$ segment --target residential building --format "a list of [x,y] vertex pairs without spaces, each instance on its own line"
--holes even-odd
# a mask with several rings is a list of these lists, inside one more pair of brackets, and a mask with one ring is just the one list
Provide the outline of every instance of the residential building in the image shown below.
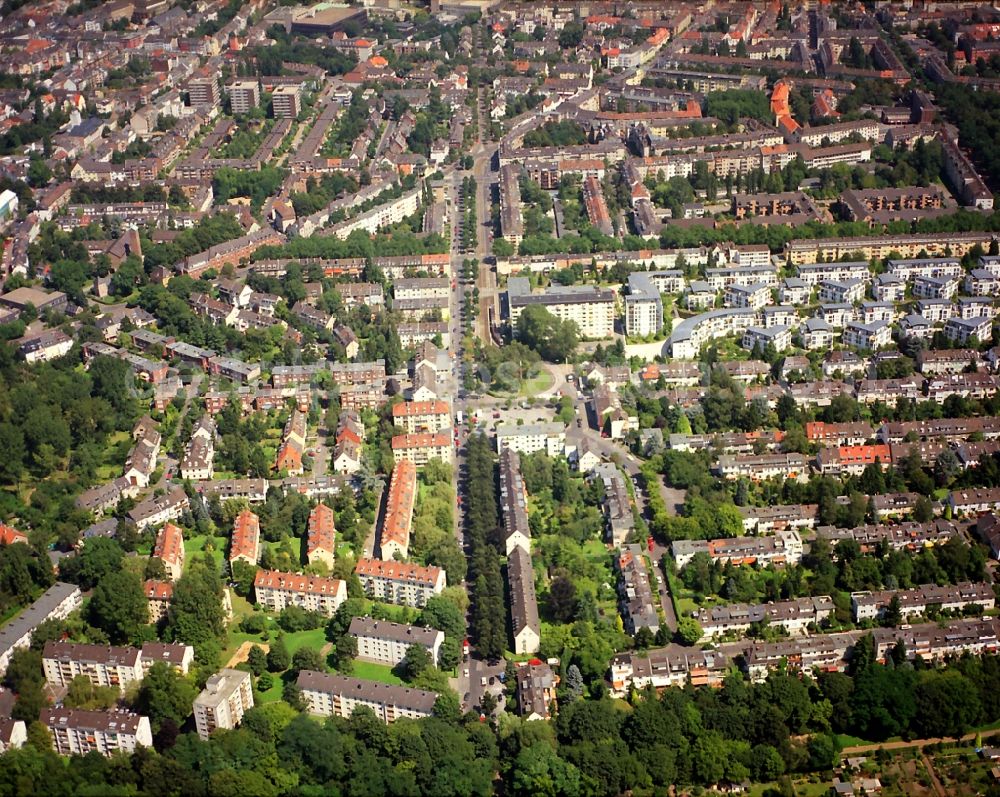
[[628,278],[628,292],[625,297],[625,327],[626,335],[633,337],[652,335],[659,333],[663,326],[663,307],[660,292],[654,284],[650,274],[645,272],[631,272]]
[[288,119],[295,119],[298,115],[301,109],[300,89],[297,85],[287,86],[276,86],[272,94],[272,106],[275,119],[287,118]]
[[496,427],[496,441],[498,452],[508,448],[523,454],[528,454],[544,450],[548,456],[553,457],[564,454],[566,439],[566,428],[561,422],[540,423],[519,425],[508,423],[499,423]]
[[179,518],[184,511],[190,509],[190,502],[182,487],[178,487],[161,496],[155,496],[136,505],[128,514],[129,520],[136,526],[139,531]]
[[256,109],[260,104],[260,87],[258,81],[254,80],[236,80],[229,87],[231,110],[234,115],[245,115]]
[[306,547],[308,564],[322,562],[329,568],[333,567],[336,549],[335,515],[333,510],[324,503],[318,503],[310,512],[307,529],[307,536]]
[[255,567],[260,559],[260,528],[258,516],[249,510],[243,510],[235,517],[228,560],[231,566],[235,561],[242,561]]
[[774,477],[787,478],[803,481],[808,477],[808,463],[804,455],[793,452],[757,455],[725,455],[718,458],[715,470],[726,479],[736,479],[742,477],[748,477],[754,480],[766,479]]
[[801,560],[803,549],[801,536],[796,529],[785,529],[772,536],[748,538],[726,538],[711,540],[675,540],[672,544],[672,551],[677,567],[682,569],[698,553],[705,553],[714,561],[742,565],[765,564],[798,564]]
[[447,584],[445,571],[439,567],[361,558],[356,565],[355,571],[367,593],[372,599],[415,607],[422,607],[430,597],[441,593]]
[[540,642],[540,624],[534,580],[534,572],[529,553],[522,546],[514,546],[507,558],[507,575],[509,592],[511,623],[515,654],[520,655],[537,652]]
[[14,651],[30,646],[32,633],[40,624],[48,620],[62,620],[82,605],[82,593],[77,585],[57,581],[37,599],[0,629],[0,674],[5,672]]
[[179,579],[183,571],[185,559],[184,539],[182,529],[168,521],[157,534],[151,557],[158,558],[163,562],[166,575],[171,582]]
[[379,543],[381,558],[385,560],[399,559],[404,560],[408,558],[412,519],[416,496],[417,482],[416,466],[409,460],[396,461],[391,474]]
[[250,672],[226,668],[210,677],[201,693],[194,699],[193,708],[197,732],[201,739],[207,741],[212,733],[218,728],[232,730],[240,724],[245,712],[254,706],[252,686],[252,677]]
[[991,583],[962,582],[958,584],[939,586],[935,584],[922,585],[911,589],[853,592],[851,596],[852,612],[855,623],[867,620],[880,620],[895,602],[898,607],[901,618],[908,623],[917,616],[927,615],[928,611],[963,612],[968,606],[975,606],[980,613],[985,613],[995,608],[995,597]]
[[522,718],[529,721],[550,719],[556,704],[556,688],[560,680],[548,663],[537,659],[517,663],[517,698],[518,712]]
[[418,719],[431,716],[438,697],[437,693],[373,681],[306,670],[299,672],[297,684],[310,713],[322,716],[350,717],[355,709],[365,707],[373,711],[376,717],[384,723],[389,724],[400,718]]
[[846,325],[843,332],[842,338],[845,345],[854,346],[861,349],[872,350],[889,345],[891,341],[891,325],[883,320],[870,324],[864,324],[856,322],[851,322]]
[[413,644],[427,650],[434,665],[438,665],[441,646],[444,640],[444,632],[433,628],[427,628],[365,617],[354,617],[347,632],[357,640],[357,658],[393,667],[399,665],[406,657],[407,651]]
[[48,729],[55,752],[64,756],[84,756],[93,751],[105,757],[111,757],[120,753],[131,754],[140,746],[153,747],[153,739],[149,718],[125,711],[93,711],[63,708],[46,708],[41,711],[40,721]]
[[289,606],[295,606],[330,617],[347,597],[346,583],[339,579],[282,572],[278,571],[258,570],[254,580],[254,592],[257,603],[277,613]]
[[511,277],[507,284],[507,304],[511,328],[516,328],[519,317],[524,308],[534,305],[543,307],[558,318],[575,322],[579,328],[581,335],[586,338],[600,339],[612,336],[614,331],[615,295],[613,291],[599,288],[591,285],[567,286],[553,285],[538,293],[532,293],[528,277]]
[[402,428],[409,434],[424,433],[436,433],[449,430],[451,426],[451,409],[448,402],[439,400],[427,401],[406,401],[395,404],[392,408],[393,424]]
[[143,589],[147,599],[149,623],[154,625],[159,623],[166,615],[173,597],[173,582],[149,579],[144,582]]
[[505,553],[509,556],[515,547],[523,547],[530,555],[531,547],[531,532],[527,512],[527,493],[520,470],[520,456],[515,450],[507,448],[500,451],[499,462],[500,505],[505,539]]
[[641,547],[635,543],[624,547],[615,555],[615,567],[617,575],[618,605],[626,633],[634,635],[642,627],[655,634],[660,626],[658,611],[658,594],[654,592],[656,585],[651,585],[649,569]]
[[439,460],[448,465],[452,464],[453,452],[452,438],[450,432],[446,432],[396,435],[390,440],[395,463],[409,462],[418,467],[425,465],[432,460]]
[[830,596],[819,596],[759,604],[721,604],[702,608],[694,615],[703,631],[703,642],[731,634],[744,635],[755,625],[780,628],[791,636],[808,633],[809,626],[818,627],[834,615],[835,606]]
[[143,679],[140,648],[67,643],[63,642],[46,642],[43,651],[43,670],[47,682],[54,686],[66,686],[75,676],[85,676],[96,686],[109,686],[124,690],[130,683]]

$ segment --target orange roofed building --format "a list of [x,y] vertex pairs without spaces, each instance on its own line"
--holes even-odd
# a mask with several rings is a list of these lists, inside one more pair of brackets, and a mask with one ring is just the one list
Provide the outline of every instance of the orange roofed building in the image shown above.
[[336,610],[347,598],[346,583],[339,579],[327,578],[275,571],[260,570],[256,574],[254,584],[255,595],[257,603],[276,612],[280,612],[290,605],[298,606],[308,611],[317,612],[327,617],[332,617]]
[[438,567],[372,559],[360,559],[356,565],[355,572],[369,597],[386,602],[416,607],[423,607],[430,598],[441,593],[447,585],[445,571]]
[[6,524],[0,523],[0,545],[8,545],[16,543],[28,543],[27,535],[15,528]]
[[182,529],[168,521],[158,532],[153,549],[152,556],[163,561],[166,574],[170,581],[175,581],[179,579],[182,573],[185,560],[184,540]]
[[333,510],[327,505],[320,503],[311,511],[308,522],[307,549],[307,561],[311,564],[321,561],[332,569],[335,557],[335,516]]
[[380,542],[381,556],[382,560],[403,559],[408,558],[408,552],[416,490],[416,467],[411,461],[403,460],[394,466],[390,481],[385,514],[381,531]]
[[260,529],[258,515],[248,510],[243,510],[235,519],[228,562],[243,561],[251,565],[256,565],[260,557]]
[[149,623],[155,624],[166,615],[173,597],[173,582],[151,579],[144,582],[144,590],[147,599]]

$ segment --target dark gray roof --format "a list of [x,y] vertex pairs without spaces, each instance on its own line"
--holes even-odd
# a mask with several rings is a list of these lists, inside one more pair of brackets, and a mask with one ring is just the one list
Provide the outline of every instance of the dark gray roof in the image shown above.
[[346,696],[378,704],[395,706],[431,714],[438,695],[433,692],[409,688],[402,686],[308,670],[304,670],[299,673],[297,684],[302,691],[316,691]]

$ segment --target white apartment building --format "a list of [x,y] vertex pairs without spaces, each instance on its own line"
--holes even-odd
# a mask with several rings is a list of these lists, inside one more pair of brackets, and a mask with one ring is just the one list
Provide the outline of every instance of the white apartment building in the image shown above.
[[400,718],[418,719],[431,716],[438,696],[432,692],[367,680],[306,670],[299,672],[297,684],[311,714],[349,718],[357,707],[370,708],[382,722],[389,724]]
[[742,347],[752,351],[756,346],[765,347],[772,344],[776,351],[780,352],[790,347],[792,342],[792,329],[787,326],[775,326],[771,327],[750,327],[743,334]]
[[660,292],[648,272],[632,272],[628,279],[628,293],[625,297],[625,329],[628,336],[637,337],[657,334],[663,328],[663,308]]
[[435,433],[448,430],[451,425],[451,409],[448,401],[436,400],[425,401],[404,401],[393,406],[392,411],[393,423],[405,430],[407,434],[428,433]]
[[873,287],[873,296],[878,301],[898,302],[904,300],[906,288],[906,280],[898,275],[888,274],[880,274],[875,280]]
[[362,558],[358,562],[355,570],[367,594],[373,599],[392,603],[422,608],[430,597],[441,593],[447,585],[445,571],[438,567]]
[[863,324],[855,322],[848,323],[844,329],[842,339],[845,345],[872,350],[889,345],[891,341],[891,326],[885,321],[871,324]]
[[551,286],[540,293],[532,293],[528,277],[513,277],[508,280],[507,291],[511,327],[516,327],[519,318],[525,307],[533,305],[541,306],[558,318],[575,322],[579,328],[581,335],[586,338],[597,339],[612,337],[614,330],[615,304],[615,292],[590,285],[572,286]]
[[549,457],[561,456],[565,451],[566,427],[561,423],[553,422],[518,425],[510,423],[499,423],[496,427],[496,443],[498,452],[509,449],[526,454],[544,450]]
[[152,747],[153,741],[149,718],[125,711],[89,711],[77,709],[53,708],[41,711],[40,721],[50,731],[54,752],[64,756],[76,755],[82,756],[95,751],[107,758],[119,753],[132,753],[140,746]]
[[967,344],[974,340],[980,342],[990,339],[993,323],[991,318],[973,318],[969,319],[957,318],[950,318],[945,325],[944,333],[952,341],[961,345]]
[[47,642],[43,649],[43,670],[47,683],[53,686],[67,686],[73,678],[82,675],[86,677],[96,686],[114,687],[123,690],[133,682],[140,681],[143,676],[140,649],[132,647],[120,647],[60,642]]
[[239,725],[245,712],[254,706],[254,701],[251,683],[251,676],[249,672],[226,668],[209,678],[204,688],[194,701],[193,708],[197,731],[202,740],[207,740],[213,731],[219,728],[232,729]]
[[710,310],[702,314],[685,319],[675,326],[667,343],[672,357],[680,359],[696,359],[702,346],[711,340],[732,335],[742,335],[746,329],[759,323],[759,314],[750,308],[729,308],[731,309]]
[[254,582],[254,589],[257,603],[275,612],[280,612],[288,606],[296,606],[331,617],[347,597],[346,583],[339,579],[327,578],[274,571],[258,570]]
[[725,291],[725,302],[728,307],[747,308],[757,311],[770,304],[772,299],[771,286],[761,283],[749,285],[734,284],[727,287]]
[[444,633],[440,630],[374,619],[369,617],[354,617],[347,632],[357,640],[357,658],[391,666],[395,666],[404,660],[410,646],[415,645],[425,648],[429,652],[432,662],[437,666],[439,660],[440,648],[444,640]]
[[957,292],[959,284],[958,277],[941,277],[915,276],[912,282],[913,296],[918,299],[934,299],[951,300]]
[[850,262],[820,263],[809,263],[798,265],[797,270],[799,279],[811,287],[817,286],[823,281],[841,282],[856,279],[867,281],[871,279],[869,263],[865,261],[852,261]]
[[62,582],[57,582],[33,603],[0,629],[0,673],[4,673],[15,650],[29,646],[33,632],[43,622],[50,619],[63,619],[82,605],[82,594],[78,586]]
[[850,279],[845,281],[837,281],[825,280],[820,283],[819,290],[819,298],[822,303],[841,303],[852,304],[864,298],[866,283],[859,279]]
[[932,584],[922,585],[911,589],[855,592],[851,594],[852,612],[855,621],[876,620],[882,617],[894,599],[898,601],[900,614],[905,621],[924,614],[932,607],[942,611],[962,611],[966,606],[975,605],[984,613],[995,608],[995,597],[991,583],[964,582],[953,586],[949,585],[940,586]]

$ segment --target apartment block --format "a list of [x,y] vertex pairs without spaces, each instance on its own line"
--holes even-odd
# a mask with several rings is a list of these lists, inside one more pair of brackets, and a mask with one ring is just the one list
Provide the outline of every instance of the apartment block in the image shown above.
[[200,694],[194,700],[193,709],[198,735],[206,742],[214,730],[221,728],[231,730],[239,725],[246,711],[254,706],[251,672],[226,668],[211,676]]
[[934,584],[922,585],[911,589],[855,592],[851,594],[852,612],[855,622],[881,619],[894,600],[898,602],[899,611],[902,619],[908,622],[914,617],[927,614],[929,610],[960,612],[970,606],[975,606],[982,614],[995,608],[995,597],[991,583],[962,582],[953,586],[949,585],[939,586]]
[[358,561],[355,570],[366,592],[372,599],[392,603],[416,607],[423,607],[429,598],[441,593],[447,584],[445,571],[438,567],[362,558]]
[[498,452],[509,448],[523,454],[545,451],[548,456],[553,457],[563,454],[566,440],[566,428],[562,423],[552,422],[520,425],[508,423],[499,423],[496,427],[496,441]]
[[798,564],[801,560],[803,552],[803,545],[801,536],[796,529],[786,529],[771,536],[747,538],[726,538],[711,540],[677,540],[672,543],[672,553],[678,568],[686,566],[697,553],[705,553],[714,561],[739,565]]
[[47,708],[41,712],[40,721],[50,732],[54,752],[64,756],[82,756],[94,751],[107,758],[120,753],[131,754],[140,746],[152,747],[153,740],[149,718],[125,711],[88,711],[79,709]]
[[515,450],[508,448],[500,451],[499,464],[500,503],[505,542],[505,552],[508,556],[515,547],[523,547],[529,554],[531,549],[531,534],[527,511],[527,494],[520,468],[520,456]]
[[834,615],[835,606],[830,596],[818,596],[760,604],[724,604],[701,608],[694,617],[702,628],[704,641],[731,634],[743,635],[754,625],[766,625],[781,628],[792,636],[807,633],[809,625],[818,626]]
[[236,115],[245,115],[249,113],[260,105],[260,87],[257,80],[238,80],[230,85],[229,91],[232,113]]
[[351,622],[348,633],[357,640],[358,658],[394,667],[405,659],[408,648],[414,645],[425,648],[431,656],[431,663],[438,664],[441,646],[444,640],[444,633],[440,630],[374,619],[369,617],[354,617]]
[[256,565],[260,558],[260,528],[258,515],[248,510],[243,510],[235,517],[228,560],[231,564],[237,561],[243,561],[251,565]]
[[453,449],[451,435],[448,431],[436,433],[424,433],[397,435],[391,439],[391,447],[393,452],[394,460],[397,465],[407,461],[418,467],[425,465],[432,460],[436,459],[450,465],[453,457]]
[[114,687],[123,690],[130,684],[143,678],[140,648],[128,647],[118,647],[60,642],[47,642],[43,649],[43,670],[47,683],[53,686],[67,686],[74,677],[85,676],[96,686]]
[[384,516],[380,534],[380,551],[382,560],[404,559],[408,558],[412,519],[416,496],[417,482],[416,466],[410,460],[400,460],[395,464],[390,479]]
[[170,581],[175,581],[179,579],[183,571],[185,556],[183,532],[180,528],[172,523],[168,522],[158,532],[152,552],[152,556],[163,561],[166,574]]
[[340,579],[328,578],[275,571],[257,570],[254,581],[254,590],[257,603],[275,612],[280,612],[289,606],[296,606],[331,618],[347,597],[346,583]]
[[617,575],[618,605],[626,632],[633,635],[641,628],[647,628],[654,634],[658,631],[660,624],[657,608],[658,604],[658,596],[654,591],[646,561],[640,546],[634,543],[625,547],[615,555],[615,567]]
[[430,400],[426,401],[406,401],[395,404],[392,408],[393,424],[402,428],[409,434],[426,433],[436,433],[449,430],[451,426],[451,409],[448,402],[439,400]]
[[566,286],[553,285],[537,293],[532,293],[528,279],[523,277],[511,277],[507,284],[507,301],[511,326],[515,328],[520,315],[527,306],[541,306],[560,319],[575,322],[584,338],[600,339],[610,337],[614,333],[615,292],[590,285]]
[[401,718],[418,719],[431,716],[438,696],[433,692],[339,675],[304,670],[299,673],[297,684],[311,714],[326,716],[350,717],[355,709],[362,707],[370,708],[379,720],[387,724]]
[[5,672],[14,651],[29,646],[33,632],[39,625],[47,620],[56,620],[63,619],[82,605],[82,593],[77,585],[61,582],[57,582],[35,601],[0,629],[0,673]]
[[335,513],[327,504],[319,503],[310,512],[307,529],[307,560],[309,564],[324,562],[329,569],[333,567],[336,549],[335,544],[336,535],[335,528]]
[[515,546],[507,557],[507,575],[509,591],[511,623],[515,653],[519,655],[537,652],[540,644],[540,624],[534,580],[534,572],[529,553],[522,546]]
[[272,93],[272,107],[274,116],[277,120],[283,118],[292,119],[297,117],[301,109],[300,87],[296,86],[277,86]]

